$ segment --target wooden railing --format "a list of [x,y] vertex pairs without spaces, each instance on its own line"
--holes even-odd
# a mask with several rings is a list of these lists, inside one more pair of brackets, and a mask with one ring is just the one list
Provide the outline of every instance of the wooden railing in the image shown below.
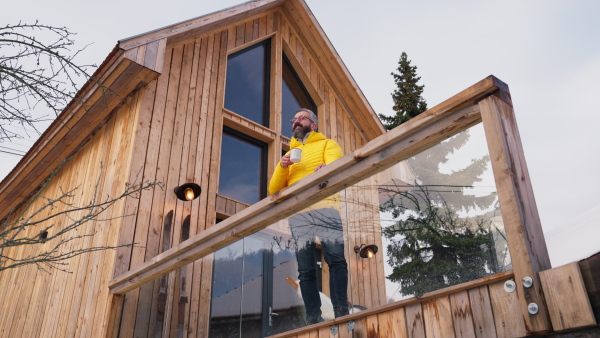
[[[110,281],[109,286],[112,299],[108,319],[108,336],[115,337],[121,312],[122,298],[124,294],[241,239],[299,211],[316,201],[335,193],[371,175],[384,170],[398,162],[416,154],[478,123],[483,123],[503,217],[512,260],[514,277],[518,282],[527,276],[533,278],[533,287],[526,288],[520,283],[516,283],[522,317],[528,334],[549,331],[551,327],[547,310],[538,276],[538,272],[551,268],[512,107],[508,87],[495,77],[490,76],[406,123],[373,140],[360,149],[348,154],[319,171],[241,211],[209,229],[166,251]],[[537,314],[529,314],[527,308],[530,303],[537,303],[539,310]]]

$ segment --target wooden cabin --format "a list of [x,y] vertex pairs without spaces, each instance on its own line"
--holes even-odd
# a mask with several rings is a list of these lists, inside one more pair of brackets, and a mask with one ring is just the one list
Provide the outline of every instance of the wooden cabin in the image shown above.
[[[9,221],[22,214],[36,220],[70,208],[67,204],[37,213],[46,201],[72,189],[75,203],[100,202],[142,182],[161,182],[157,186],[118,200],[102,216],[91,220],[64,237],[74,237],[60,252],[91,247],[119,247],[115,250],[100,250],[67,259],[69,273],[54,271],[48,273],[33,265],[0,272],[0,337],[210,337],[229,336],[258,337],[511,337],[575,330],[598,332],[598,267],[591,262],[551,269],[506,84],[491,76],[401,126],[387,133],[303,0],[256,0],[120,41],[87,84],[0,185],[0,218]],[[499,272],[486,268],[486,275],[422,294],[395,300],[386,290],[387,276],[381,206],[424,181],[410,159],[477,125],[482,130],[496,191],[498,207],[481,211],[504,236],[505,256],[510,248],[510,261]],[[302,319],[302,300],[288,281],[297,275],[292,249],[272,246],[290,237],[286,218],[331,194],[340,194],[350,279],[349,299],[363,311],[307,327]],[[290,149],[290,119],[299,106],[316,111],[320,131],[340,144],[346,155],[329,166],[270,197],[266,193],[266,184],[282,154]],[[197,183],[202,191],[193,201],[178,200],[173,189],[186,183]],[[13,257],[25,258],[53,244],[49,242],[6,251]],[[363,244],[376,244],[381,250],[375,259],[362,259],[351,250]],[[322,292],[328,294],[327,267],[323,261],[319,268]],[[66,217],[56,219],[49,231],[57,231],[70,222]],[[246,278],[244,272],[261,264],[264,273]],[[29,236],[39,235],[42,225],[28,229]],[[533,278],[530,287],[522,284],[525,277]]]

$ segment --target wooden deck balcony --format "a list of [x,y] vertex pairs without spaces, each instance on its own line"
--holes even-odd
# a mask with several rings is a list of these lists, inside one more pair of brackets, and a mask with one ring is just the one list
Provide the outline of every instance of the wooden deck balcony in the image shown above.
[[[122,299],[126,293],[168,274],[243,238],[280,221],[332,194],[339,192],[459,133],[481,123],[484,131],[511,259],[512,269],[413,297],[378,306],[329,321],[276,335],[284,337],[516,337],[590,328],[597,330],[600,270],[599,260],[569,264],[552,270],[517,127],[508,86],[493,76],[489,76],[410,121],[379,137],[299,182],[242,210],[240,206],[233,207],[237,212],[218,224],[119,276],[109,283],[112,304],[107,315],[108,337],[116,337],[122,310]],[[514,293],[504,285],[509,280],[514,281]],[[531,278],[531,285],[522,282]]]

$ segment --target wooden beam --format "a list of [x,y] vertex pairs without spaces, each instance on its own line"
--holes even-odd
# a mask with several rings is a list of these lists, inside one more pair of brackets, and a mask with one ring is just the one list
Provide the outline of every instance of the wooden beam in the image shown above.
[[223,107],[223,122],[224,126],[226,126],[255,138],[264,142],[269,143],[273,142],[276,138],[276,134],[272,130],[246,118],[228,110]]
[[[539,280],[538,273],[551,267],[542,229],[524,156],[523,150],[512,107],[500,98],[506,99],[509,95],[494,95],[481,100],[479,104],[497,190],[512,261],[523,318],[526,326],[526,330],[528,334],[550,331],[551,327],[547,308]],[[540,311],[536,314],[529,314],[527,306],[532,302],[538,305]],[[532,287],[524,288],[522,281],[525,277],[531,277],[534,282]],[[497,94],[502,94],[502,90]]]

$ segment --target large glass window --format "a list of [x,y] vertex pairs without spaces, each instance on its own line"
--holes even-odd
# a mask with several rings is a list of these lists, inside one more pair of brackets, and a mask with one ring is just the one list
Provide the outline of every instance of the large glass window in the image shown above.
[[266,196],[266,144],[260,141],[234,131],[228,128],[224,128],[223,139],[221,151],[221,158],[219,182],[219,194],[247,204],[254,204]]
[[228,57],[227,68],[225,98],[225,108],[264,126],[268,127],[269,87],[269,53],[270,47],[269,40],[263,42],[233,54]]
[[294,116],[296,111],[301,108],[306,108],[311,110],[317,115],[317,107],[293,69],[288,59],[284,54],[282,66],[282,134],[291,139],[292,129],[289,122]]

